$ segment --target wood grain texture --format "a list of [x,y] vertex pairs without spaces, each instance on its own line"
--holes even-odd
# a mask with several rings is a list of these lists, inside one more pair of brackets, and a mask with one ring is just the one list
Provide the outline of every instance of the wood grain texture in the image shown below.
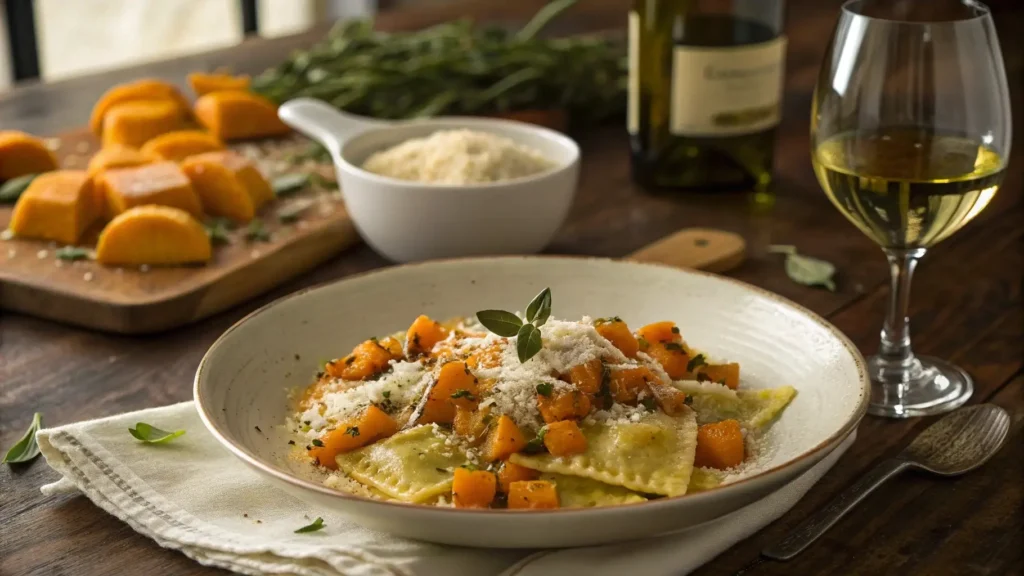
[[[338,194],[295,193],[317,199],[317,204],[304,211],[298,223],[282,224],[273,216],[279,202],[272,202],[258,213],[271,235],[270,242],[245,242],[239,232],[231,245],[215,246],[213,260],[205,266],[154,267],[145,271],[132,267],[106,267],[94,261],[62,262],[55,257],[55,244],[44,241],[15,238],[0,244],[0,308],[94,329],[126,334],[150,333],[189,324],[240,303],[309,270],[360,240]],[[60,135],[61,146],[58,152],[62,168],[83,169],[99,144],[85,127]],[[11,217],[12,207],[0,205],[0,229],[5,229]]]
[[[933,419],[898,421],[866,417],[856,442],[831,471],[794,508],[764,530],[734,546],[696,572],[698,576],[761,575],[899,574],[903,576],[1024,574],[1024,311],[1021,300],[1024,144],[1021,113],[1017,113],[1009,177],[989,208],[974,222],[930,252],[918,269],[910,317],[916,351],[955,360],[976,378],[974,402],[991,401],[1009,410],[1014,422],[1005,448],[981,469],[954,480],[907,473],[876,492],[809,549],[788,563],[764,562],[752,567],[765,545],[776,541],[879,461],[898,452]],[[654,196],[640,190],[629,182],[628,145],[620,126],[592,130],[579,137],[583,153],[580,190],[568,220],[549,252],[622,257],[681,228],[716,228],[741,233],[747,244],[747,259],[731,275],[794,300],[833,321],[868,355],[876,350],[887,293],[887,269],[880,251],[828,204],[809,166],[808,131],[811,91],[841,0],[791,0],[788,4],[789,45],[783,119],[778,136],[776,166],[778,200],[771,214],[754,213],[744,195]],[[0,447],[15,441],[37,409],[54,425],[189,399],[193,372],[206,349],[223,330],[256,307],[299,288],[387,265],[365,246],[359,246],[252,301],[192,325],[154,337],[128,337],[93,333],[15,314],[0,316]],[[54,575],[158,574],[174,576],[220,574],[140,536],[81,497],[44,498],[37,487],[55,478],[42,461],[18,469],[0,468],[0,573]],[[108,84],[148,73],[182,84],[188,70],[227,64],[242,72],[256,72],[292,49],[314,41],[314,34],[269,41],[248,40],[243,47],[93,77],[21,89],[0,96],[0,124],[50,134],[84,122],[90,103]],[[465,12],[485,20],[526,18],[542,1],[459,0],[445,4],[417,6],[380,17],[380,25],[393,29],[425,26]],[[1024,38],[1015,27],[1024,19],[1024,6],[1017,0],[997,0],[992,5],[1009,76],[1013,110],[1023,110]],[[836,293],[794,285],[784,274],[781,256],[765,253],[768,244],[795,244],[802,252],[834,262],[839,270]],[[622,0],[588,0],[575,6],[570,29],[624,27]]]

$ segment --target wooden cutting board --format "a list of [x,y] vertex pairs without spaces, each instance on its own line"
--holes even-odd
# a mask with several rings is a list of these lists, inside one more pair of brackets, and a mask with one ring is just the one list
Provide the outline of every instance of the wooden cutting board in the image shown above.
[[[248,242],[242,229],[232,232],[232,244],[215,247],[213,260],[206,266],[140,269],[105,267],[91,260],[63,261],[55,257],[57,245],[43,241],[15,238],[0,242],[0,308],[99,330],[129,334],[150,333],[194,322],[240,303],[311,269],[360,240],[337,193],[317,192],[310,189],[273,202],[260,213],[271,236],[270,242]],[[85,129],[60,136],[57,152],[63,168],[83,169],[99,144],[92,134]],[[284,224],[279,221],[274,212],[283,205],[298,202],[310,204],[295,223]],[[0,229],[6,229],[11,217],[12,206],[0,206]]]

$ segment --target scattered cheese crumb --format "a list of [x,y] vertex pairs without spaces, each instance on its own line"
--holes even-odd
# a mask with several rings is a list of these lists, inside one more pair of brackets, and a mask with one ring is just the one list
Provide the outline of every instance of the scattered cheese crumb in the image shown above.
[[7,258],[10,259],[14,258],[17,254],[17,250],[13,248],[9,248],[7,252]]
[[13,230],[9,229],[4,229],[0,234],[0,240],[7,241],[13,239],[15,235]]
[[55,265],[57,268],[61,268],[64,266],[64,262],[62,260],[58,259],[56,260],[55,261]]
[[149,265],[144,264],[139,266],[139,271],[143,273],[145,273],[149,271],[150,267]]
[[45,259],[48,255],[48,251],[44,249],[38,251],[36,255],[38,259]]
[[87,272],[83,275],[83,279],[87,282],[88,282],[92,281],[93,277],[93,273],[91,272]]

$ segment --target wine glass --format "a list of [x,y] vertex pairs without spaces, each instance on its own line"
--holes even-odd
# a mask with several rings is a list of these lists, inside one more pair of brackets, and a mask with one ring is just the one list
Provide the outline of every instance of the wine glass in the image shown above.
[[812,106],[811,133],[812,161],[818,179],[828,198],[855,226],[882,247],[891,270],[891,293],[878,353],[867,361],[873,382],[869,412],[894,418],[945,413],[965,403],[974,390],[971,378],[964,370],[942,359],[914,355],[912,351],[907,313],[913,269],[929,248],[948,237],[980,213],[995,195],[1004,175],[1010,151],[1011,123],[1007,82],[994,25],[988,7],[973,0],[851,0],[845,3],[820,72]]

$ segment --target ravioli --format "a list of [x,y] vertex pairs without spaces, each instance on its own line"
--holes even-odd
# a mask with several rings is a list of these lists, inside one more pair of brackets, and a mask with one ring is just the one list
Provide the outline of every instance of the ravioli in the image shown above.
[[646,498],[629,489],[604,483],[588,478],[549,473],[541,475],[541,479],[550,481],[555,484],[560,508],[583,508],[630,503],[646,501]]
[[697,393],[692,396],[692,408],[696,411],[698,423],[702,424],[721,421],[729,418],[738,420],[743,427],[749,430],[759,430],[769,425],[783,411],[796,395],[796,391],[791,385],[769,389],[752,389],[735,391],[736,397],[732,399],[729,395],[716,393]]
[[688,487],[687,493],[697,493],[715,488],[722,484],[725,477],[725,473],[716,469],[704,467],[693,468]]
[[686,410],[681,416],[671,417],[659,412],[647,413],[640,421],[627,423],[610,422],[585,425],[581,429],[589,445],[584,453],[568,456],[514,454],[509,458],[513,463],[544,472],[583,477],[645,493],[673,496],[685,494],[693,466],[696,444],[697,425],[694,411]]
[[336,459],[339,469],[352,478],[395,499],[406,502],[419,503],[450,491],[453,480],[453,469],[468,463],[467,455],[460,448],[446,444],[448,434],[437,429],[432,425],[422,425],[398,433],[386,439],[353,451],[339,455]]

